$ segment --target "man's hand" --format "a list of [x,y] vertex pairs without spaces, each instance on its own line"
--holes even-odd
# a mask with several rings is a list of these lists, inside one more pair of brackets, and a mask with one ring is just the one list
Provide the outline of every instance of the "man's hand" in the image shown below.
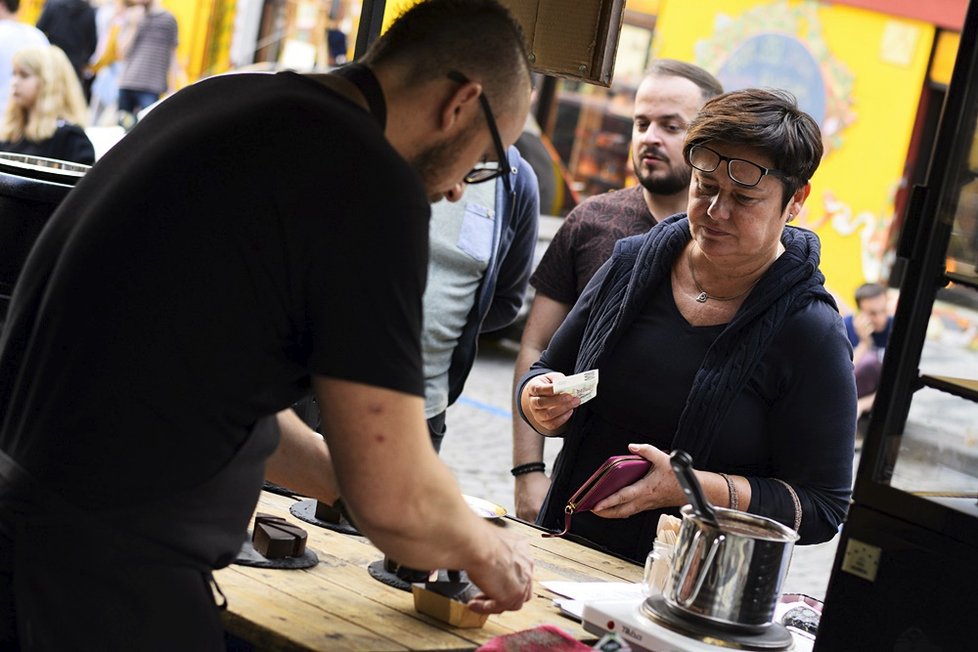
[[327,377],[313,376],[314,386],[338,488],[359,530],[379,549],[405,567],[420,569],[454,569],[466,571],[483,593],[472,601],[473,609],[484,614],[518,609],[532,595],[532,564],[525,544],[518,543],[475,514],[463,499],[455,477],[433,449],[423,415],[423,398],[385,388]]
[[544,472],[534,472],[521,475],[515,478],[515,504],[517,517],[528,522],[535,522],[551,484],[551,481]]
[[533,581],[533,561],[529,554],[529,547],[526,542],[495,531],[492,536],[497,539],[495,552],[483,564],[466,570],[470,578],[483,592],[468,602],[468,606],[477,613],[500,613],[504,611],[518,610],[532,597]]
[[853,319],[853,325],[860,342],[866,342],[871,343],[874,330],[874,326],[872,321],[866,314],[858,313]]

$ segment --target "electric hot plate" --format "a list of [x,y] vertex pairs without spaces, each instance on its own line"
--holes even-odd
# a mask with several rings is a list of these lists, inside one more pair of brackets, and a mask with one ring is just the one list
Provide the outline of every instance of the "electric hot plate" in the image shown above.
[[673,617],[661,596],[654,596],[647,601],[592,602],[584,605],[582,618],[584,629],[599,636],[612,632],[618,633],[636,652],[649,652],[663,650],[678,652],[716,652],[726,650],[812,652],[815,638],[786,627],[780,623],[781,616],[791,608],[790,604],[777,604],[774,622],[760,634],[740,634],[741,639],[729,630],[713,627],[708,630],[695,621],[692,627]]

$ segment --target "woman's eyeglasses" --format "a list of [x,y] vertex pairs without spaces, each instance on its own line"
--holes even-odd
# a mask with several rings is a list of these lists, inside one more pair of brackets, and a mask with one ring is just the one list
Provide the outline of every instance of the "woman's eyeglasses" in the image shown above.
[[703,172],[714,172],[719,166],[721,162],[727,162],[727,173],[730,179],[740,185],[747,187],[755,187],[765,175],[772,175],[784,178],[788,175],[781,170],[766,168],[747,160],[738,158],[726,157],[703,145],[695,145],[688,152],[688,162],[691,167]]

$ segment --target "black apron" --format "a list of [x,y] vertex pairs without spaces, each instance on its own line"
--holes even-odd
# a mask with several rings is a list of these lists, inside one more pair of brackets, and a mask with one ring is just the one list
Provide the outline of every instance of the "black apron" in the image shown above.
[[122,509],[88,512],[43,489],[11,458],[0,450],[0,649],[16,630],[23,650],[223,650],[225,646],[219,612],[212,590],[211,570],[228,565],[239,552],[262,485],[265,461],[277,446],[279,433],[274,415],[259,420],[241,447],[215,476],[200,485],[156,502]]

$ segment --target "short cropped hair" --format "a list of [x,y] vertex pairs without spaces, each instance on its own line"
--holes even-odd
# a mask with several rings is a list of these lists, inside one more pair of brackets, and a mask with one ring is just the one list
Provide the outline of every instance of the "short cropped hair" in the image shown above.
[[871,299],[886,294],[887,290],[883,285],[876,283],[865,283],[856,288],[855,295],[856,306],[860,308],[862,300]]
[[684,78],[695,84],[700,90],[704,101],[723,93],[723,88],[721,82],[709,72],[699,66],[675,59],[662,58],[653,60],[646,71],[645,76],[667,76]]
[[782,183],[786,192],[784,199],[785,207],[795,192],[807,184],[820,164],[823,153],[823,146],[819,126],[811,116],[800,109],[794,96],[789,92],[779,89],[750,88],[726,93],[707,101],[687,130],[683,153],[687,163],[691,147],[712,142],[721,142],[758,148],[770,157],[774,167],[786,175],[777,177]]
[[495,110],[505,112],[512,110],[520,88],[530,89],[530,68],[522,29],[506,8],[494,0],[427,0],[415,5],[398,18],[368,49],[359,62],[369,65],[381,65],[389,62],[407,66],[408,73],[407,84],[415,84],[443,77],[452,69],[482,84],[484,92]]

